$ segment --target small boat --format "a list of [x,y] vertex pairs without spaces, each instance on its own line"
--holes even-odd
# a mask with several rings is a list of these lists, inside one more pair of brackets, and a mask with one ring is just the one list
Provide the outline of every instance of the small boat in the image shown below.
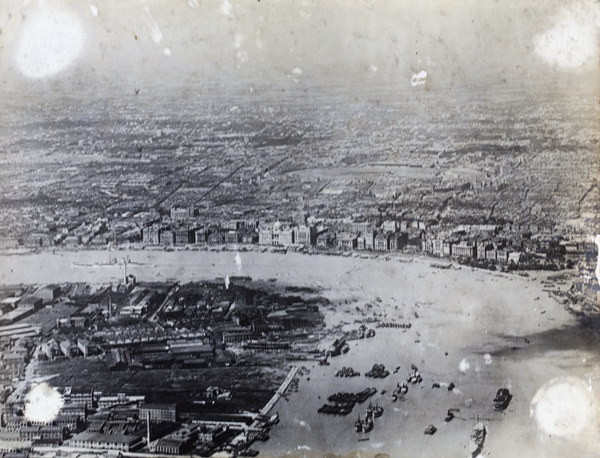
[[383,412],[383,408],[379,406],[378,405],[374,406],[370,403],[366,410],[366,415],[367,417],[376,418],[381,416]]
[[500,388],[497,392],[495,397],[493,401],[493,407],[495,411],[501,411],[506,409],[511,402],[512,396],[507,388]]
[[473,458],[477,457],[480,453],[483,447],[486,435],[486,429],[482,422],[478,422],[473,428],[470,439],[469,444],[469,450]]
[[372,417],[367,417],[369,418],[366,418],[362,425],[363,429],[363,430],[365,433],[370,432],[373,428],[374,425]]
[[376,405],[374,409],[373,413],[376,418],[381,416],[383,412],[383,407]]
[[425,429],[424,434],[427,435],[433,435],[436,433],[437,429],[434,425],[431,424]]
[[356,420],[354,427],[355,425],[355,430],[358,434],[359,433],[363,431],[363,424],[361,420],[360,415],[359,414],[357,421]]

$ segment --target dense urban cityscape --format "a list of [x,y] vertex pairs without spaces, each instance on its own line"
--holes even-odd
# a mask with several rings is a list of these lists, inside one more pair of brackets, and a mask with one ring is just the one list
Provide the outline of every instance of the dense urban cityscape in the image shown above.
[[[51,122],[18,119],[12,136],[2,138],[5,160],[2,201],[3,248],[7,253],[106,250],[105,261],[72,262],[71,269],[116,269],[122,273],[101,284],[73,283],[7,286],[2,291],[1,325],[4,405],[0,435],[4,450],[118,450],[122,452],[210,455],[222,453],[257,454],[256,446],[280,420],[273,406],[315,364],[325,368],[330,357],[349,350],[348,342],[374,336],[381,328],[411,331],[412,324],[403,314],[393,319],[369,312],[379,299],[355,307],[362,317],[352,328],[326,327],[322,314],[335,306],[317,290],[234,274],[212,280],[183,283],[174,278],[137,282],[135,252],[170,252],[229,253],[239,272],[246,253],[300,254],[400,261],[423,255],[444,272],[452,263],[525,277],[540,270],[554,273],[544,285],[549,297],[578,317],[597,313],[598,285],[595,269],[598,194],[596,171],[564,157],[565,149],[577,149],[580,163],[591,162],[598,143],[597,132],[578,128],[595,115],[581,98],[568,121],[551,115],[560,103],[551,100],[514,122],[515,100],[488,112],[481,106],[444,116],[424,127],[398,116],[400,107],[380,108],[357,129],[355,113],[365,113],[370,107],[323,108],[318,121],[307,115],[294,119],[289,107],[250,109],[191,105],[179,116],[153,117],[132,113],[145,103],[134,95],[129,102],[113,101],[123,115],[98,131],[85,126],[97,123],[85,112]],[[28,419],[24,380],[52,380],[44,386],[60,399],[60,414],[50,419]],[[344,129],[367,133],[344,143],[333,137],[344,119]],[[353,403],[325,405],[318,412],[351,412]],[[360,431],[370,431],[376,423],[371,412],[360,425]],[[360,377],[360,372],[344,366],[335,375]],[[398,384],[393,396],[403,398],[408,390]],[[469,125],[469,140],[457,141]]]
[[[356,0],[334,9],[301,1],[270,5],[191,1],[171,6],[144,0],[142,7],[108,5],[11,4],[0,15],[0,55],[8,64],[0,70],[0,325],[0,458],[215,456],[374,456],[598,456],[600,450],[599,354],[600,141],[596,59],[580,36],[567,58],[548,45],[559,35],[544,22],[556,20],[533,1],[514,10],[484,2],[460,9]],[[596,6],[557,10],[565,18],[600,18]],[[467,42],[445,28],[467,32]]]

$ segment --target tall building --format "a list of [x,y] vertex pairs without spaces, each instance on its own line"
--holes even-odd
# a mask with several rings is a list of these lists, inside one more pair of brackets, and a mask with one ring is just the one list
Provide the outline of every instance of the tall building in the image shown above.
[[147,227],[142,230],[142,238],[143,242],[147,244],[156,245],[160,243],[160,230],[158,226],[152,225],[154,226]]
[[461,241],[462,242],[452,245],[452,255],[458,257],[472,258],[476,257],[477,249],[475,244],[471,242]]
[[364,238],[364,248],[367,250],[372,250],[374,249],[374,245],[375,235],[373,230],[368,230],[364,232],[363,231],[362,235]]
[[259,245],[270,246],[273,244],[272,229],[273,228],[261,228],[259,231]]
[[176,421],[177,413],[176,404],[142,404],[139,409],[139,418],[148,418],[152,421],[169,421],[174,422]]
[[294,235],[294,229],[288,224],[277,222],[273,225],[272,236],[272,245],[285,247],[293,245],[295,242]]
[[296,235],[295,236],[296,243],[306,246],[315,245],[316,241],[317,232],[316,234],[316,227],[312,226],[301,225],[295,228]]
[[388,235],[383,232],[379,232],[375,237],[374,244],[374,249],[377,251],[387,251],[389,248],[389,239]]
[[185,226],[174,230],[174,241],[176,245],[183,245],[191,243],[194,243],[194,238],[195,234],[194,231],[190,231],[187,226]]

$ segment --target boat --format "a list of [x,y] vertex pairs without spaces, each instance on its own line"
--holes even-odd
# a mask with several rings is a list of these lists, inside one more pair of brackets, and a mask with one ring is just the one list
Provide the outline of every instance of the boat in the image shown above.
[[383,407],[376,405],[374,409],[374,417],[377,418],[381,416],[383,412]]
[[363,428],[363,424],[360,417],[360,415],[359,413],[357,421],[355,423],[354,428],[355,426],[355,431],[358,433],[362,432]]
[[470,439],[469,444],[469,449],[472,458],[474,458],[480,455],[487,432],[485,427],[482,422],[478,422],[473,428]]
[[495,397],[493,401],[493,407],[495,411],[502,411],[506,409],[510,403],[512,396],[507,388],[500,388],[497,392]]
[[374,406],[370,403],[366,410],[366,416],[368,417],[372,417],[376,418],[381,416],[383,412],[383,408],[379,406],[378,405]]
[[402,384],[398,383],[392,394],[392,401],[396,401],[397,400],[399,396],[404,396],[408,391],[408,386],[405,380],[404,382],[403,380]]
[[329,348],[326,353],[333,357],[333,356],[337,356],[341,354],[343,348],[346,344],[346,343],[345,339],[341,338],[343,339],[336,339],[332,345]]
[[363,422],[362,424],[363,432],[368,433],[366,432],[370,432],[373,428],[374,425],[373,418],[372,416],[367,416]]

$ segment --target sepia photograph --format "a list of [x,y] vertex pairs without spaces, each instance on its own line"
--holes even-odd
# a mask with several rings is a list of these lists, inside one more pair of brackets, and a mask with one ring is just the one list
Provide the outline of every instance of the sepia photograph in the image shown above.
[[328,457],[376,458],[600,457],[600,1],[594,0],[0,0],[0,458]]

